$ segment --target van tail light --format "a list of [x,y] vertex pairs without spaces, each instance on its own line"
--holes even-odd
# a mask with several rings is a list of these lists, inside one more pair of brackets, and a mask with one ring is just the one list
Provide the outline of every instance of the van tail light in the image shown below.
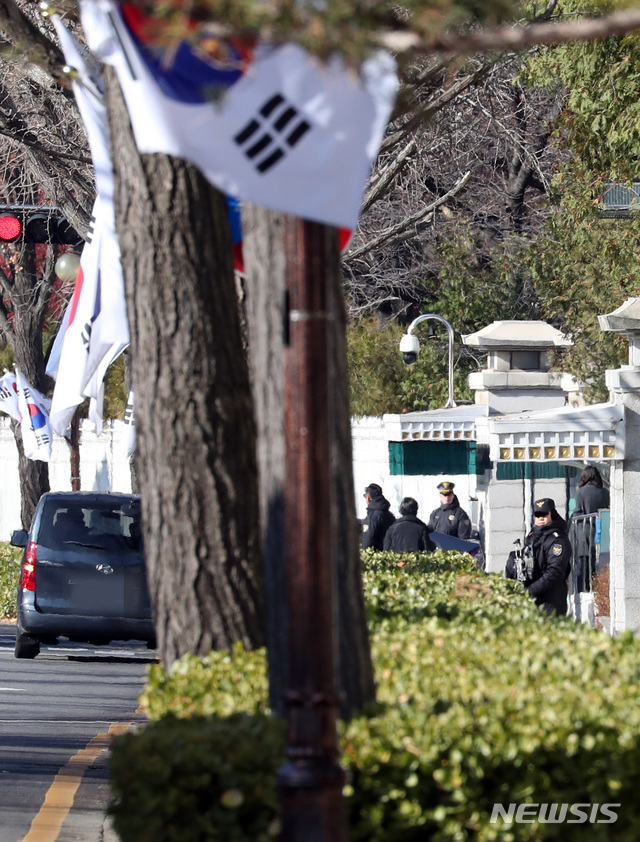
[[35,591],[35,576],[36,556],[37,544],[33,542],[29,542],[27,545],[24,558],[22,572],[22,580],[21,585],[24,590]]

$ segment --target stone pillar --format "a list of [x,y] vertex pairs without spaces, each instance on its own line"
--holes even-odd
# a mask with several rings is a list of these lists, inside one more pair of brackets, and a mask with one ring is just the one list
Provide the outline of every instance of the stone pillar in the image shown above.
[[629,341],[629,364],[606,372],[606,382],[610,392],[610,402],[624,407],[625,444],[624,459],[613,462],[611,474],[610,535],[610,593],[611,633],[615,634],[625,630],[640,630],[640,376],[640,297],[628,300],[614,312],[598,317],[601,329],[625,335]]
[[640,369],[621,369],[607,372],[607,382],[613,403],[624,406],[625,428],[625,459],[613,463],[611,472],[610,537],[610,594],[611,632],[615,634],[627,629],[640,630],[640,399]]

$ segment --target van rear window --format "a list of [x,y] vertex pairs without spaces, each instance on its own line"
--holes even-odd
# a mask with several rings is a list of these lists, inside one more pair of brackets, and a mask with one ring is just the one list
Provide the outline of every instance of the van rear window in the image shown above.
[[62,500],[53,499],[46,502],[42,515],[36,543],[54,550],[62,550],[70,546],[78,546],[114,552],[141,552],[141,533],[139,517],[108,504],[93,503],[80,506],[75,502],[71,505]]

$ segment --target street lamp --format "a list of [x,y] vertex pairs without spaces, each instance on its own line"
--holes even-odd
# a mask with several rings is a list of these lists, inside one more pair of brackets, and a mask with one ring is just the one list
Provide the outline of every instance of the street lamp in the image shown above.
[[77,277],[80,264],[80,256],[73,252],[62,254],[56,261],[54,270],[57,277],[62,281],[66,283],[74,282]]
[[[72,416],[68,441],[70,449],[71,487],[72,491],[80,491],[81,487],[80,468],[80,452],[79,448],[80,442],[80,418],[78,407]],[[64,283],[71,283],[76,281],[80,266],[80,256],[72,251],[62,255],[57,259],[54,268],[56,276]]]
[[430,313],[421,315],[412,321],[406,333],[401,339],[399,349],[403,356],[404,362],[409,365],[415,364],[420,348],[418,337],[413,334],[414,329],[422,322],[428,320],[435,320],[445,325],[448,332],[448,400],[443,408],[452,408],[456,406],[453,396],[453,352],[454,332],[451,324],[443,317],[437,314]]

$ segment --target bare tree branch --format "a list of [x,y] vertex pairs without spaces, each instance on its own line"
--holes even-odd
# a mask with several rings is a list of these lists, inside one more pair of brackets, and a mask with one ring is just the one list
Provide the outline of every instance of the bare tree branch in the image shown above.
[[470,54],[482,51],[499,50],[521,50],[536,46],[548,45],[586,40],[599,40],[640,30],[640,7],[574,22],[559,21],[473,30],[465,34],[455,33],[442,34],[433,40],[408,31],[383,33],[377,38],[380,44],[397,54],[418,53],[428,54],[445,53]]
[[363,202],[361,212],[363,213],[384,193],[395,178],[405,165],[406,162],[415,151],[417,147],[416,139],[412,137],[401,152],[394,157],[390,164],[376,174],[373,185],[371,185]]
[[426,219],[433,211],[460,192],[472,174],[468,170],[451,189],[421,210],[406,218],[382,232],[375,238],[369,241],[363,246],[352,251],[348,251],[345,257],[346,260],[354,260],[366,253],[389,244],[402,238],[404,234]]

